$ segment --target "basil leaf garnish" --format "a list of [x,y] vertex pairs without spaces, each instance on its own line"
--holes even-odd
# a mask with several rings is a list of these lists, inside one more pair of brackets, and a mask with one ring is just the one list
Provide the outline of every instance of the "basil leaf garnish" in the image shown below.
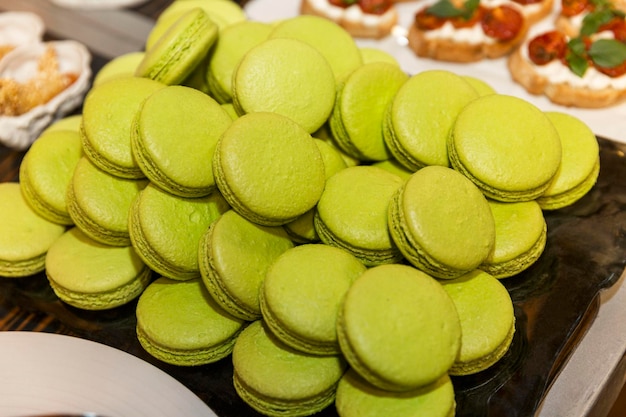
[[588,54],[596,65],[606,68],[612,68],[622,64],[626,59],[626,44],[623,43],[614,39],[599,39],[590,46]]
[[469,19],[479,5],[479,0],[467,0],[461,7],[457,7],[449,0],[440,0],[427,8],[428,13],[438,17],[445,18],[461,17],[467,19]]

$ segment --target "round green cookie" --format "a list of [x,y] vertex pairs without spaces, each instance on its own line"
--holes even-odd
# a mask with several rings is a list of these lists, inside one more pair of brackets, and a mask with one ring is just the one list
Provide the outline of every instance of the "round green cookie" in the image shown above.
[[259,291],[268,269],[278,256],[294,246],[285,231],[280,227],[263,226],[250,222],[233,210],[229,210],[212,223],[200,242],[199,253],[199,265],[202,278],[211,295],[222,308],[234,316],[250,321],[261,318],[261,309],[259,303]]
[[229,209],[228,205],[220,194],[215,192],[208,196],[197,198],[188,198],[178,197],[165,192],[151,184],[141,191],[134,201],[129,214],[129,230],[132,243],[141,257],[153,270],[162,275],[175,280],[184,280],[201,277],[198,260],[198,248],[202,237],[212,222]]
[[515,331],[515,319],[513,305],[507,289],[494,277],[483,271],[477,270],[457,279],[442,282],[444,290],[448,293],[454,304],[459,315],[461,326],[461,347],[458,357],[449,371],[450,375],[469,375],[485,370],[501,359],[510,347]]
[[371,384],[381,389],[391,391],[410,391],[433,383],[445,375],[456,360],[461,344],[461,325],[453,302],[437,280],[410,266],[398,264],[375,266],[364,272],[352,285],[346,295],[337,322],[337,330],[341,350],[354,370]]
[[290,416],[306,416],[314,414],[331,405],[335,398],[336,387],[346,368],[346,363],[340,355],[328,356],[319,356],[302,353],[292,349],[278,340],[264,324],[261,319],[250,324],[238,337],[232,353],[234,372],[233,380],[235,389],[240,398],[258,412],[269,417]]
[[244,326],[244,322],[227,314],[212,299],[199,279],[194,279],[182,282],[160,277],[149,285],[139,298],[136,309],[136,333],[141,346],[152,356],[164,362],[179,366],[196,366],[215,362],[226,357],[231,353],[236,340]]
[[64,225],[72,225],[73,221],[68,212],[66,192],[71,180],[75,166],[83,155],[80,137],[77,131],[60,129],[41,134],[28,150],[24,157],[20,166],[20,185],[25,199],[37,214],[52,222]]
[[96,74],[93,81],[93,86],[98,85],[110,80],[120,77],[133,76],[137,68],[145,56],[145,51],[138,51],[136,52],[131,52],[115,57],[105,64]]
[[325,168],[320,152],[313,139],[301,126],[287,117],[276,113],[258,112],[242,116],[233,122],[220,139],[214,154],[213,167],[214,177],[219,190],[232,207],[244,217],[255,223],[272,226],[282,225],[295,219],[315,206],[324,189],[325,179]]
[[355,257],[342,249],[322,244],[305,244],[286,251],[275,260],[268,270],[260,292],[260,304],[265,322],[270,330],[282,341],[297,350],[315,355],[333,355],[341,353],[337,339],[336,323],[339,310],[344,297],[351,285],[367,268]]
[[277,38],[267,40],[249,50],[241,60],[232,78],[233,103],[239,114],[258,112],[273,112],[290,118],[301,126],[309,133],[313,133],[325,123],[331,112],[334,104],[336,88],[334,74],[326,59],[314,48],[308,44],[298,40],[286,38]]
[[421,169],[412,175],[396,193],[389,207],[389,230],[394,241],[406,259],[416,267],[435,277],[447,279],[457,277],[478,267],[490,255],[495,243],[495,224],[491,210],[485,197],[475,185],[461,174],[450,168],[439,166],[430,166]]
[[443,70],[428,70],[413,75],[399,89],[387,111],[383,126],[384,139],[392,155],[404,166],[412,171],[431,165],[449,166],[447,146],[447,138],[458,114],[464,106],[479,96],[475,89],[459,75]]
[[402,185],[403,181],[401,177],[377,167],[364,165],[345,168],[329,178],[317,206],[314,220],[315,228],[322,242],[344,249],[355,256],[368,266],[399,261],[402,255],[391,238],[388,225],[388,206],[394,194]]
[[133,77],[123,77],[115,79],[92,88],[86,97],[83,107],[83,114],[80,132],[84,152],[96,166],[113,175],[126,178],[141,178],[145,176],[134,159],[131,148],[131,131],[133,120],[143,101],[150,95],[159,89],[166,88],[165,84],[145,78]]
[[46,275],[55,294],[64,302],[78,308],[88,310],[104,310],[114,308],[126,304],[140,295],[150,282],[152,272],[142,261],[131,246],[121,247],[116,247],[96,242],[83,233],[80,229],[74,227],[69,230],[51,246],[46,257]]
[[406,417],[426,416],[431,417],[454,417],[456,408],[454,388],[450,378],[447,374],[432,384],[413,390],[405,392],[392,392],[380,389],[370,384],[358,375],[354,370],[350,369],[344,375],[338,385],[335,404],[339,417],[379,417],[383,416]]
[[561,112],[546,112],[547,116],[555,127],[561,140],[562,153],[560,166],[553,180],[549,186],[537,200],[543,210],[554,210],[568,206],[579,200],[590,191],[595,184],[599,175],[600,167],[599,145],[597,139],[591,129],[578,118]]
[[209,194],[216,188],[212,170],[212,159],[218,139],[232,122],[231,116],[211,97],[193,88],[182,86],[169,86],[153,94],[144,101],[135,118],[131,132],[131,147],[137,163],[146,176],[152,183],[170,193],[183,197],[201,197]]
[[490,94],[478,98],[463,108],[456,119],[449,138],[448,144],[451,166],[471,179],[488,197],[496,200],[508,202],[533,200],[542,195],[549,186],[561,163],[561,145],[558,132],[546,115],[531,103],[517,97],[498,94]]
[[0,228],[0,276],[12,278],[29,276],[44,270],[46,253],[50,247],[65,231],[65,227],[47,220],[37,214],[25,200],[19,183],[11,182],[0,183]]

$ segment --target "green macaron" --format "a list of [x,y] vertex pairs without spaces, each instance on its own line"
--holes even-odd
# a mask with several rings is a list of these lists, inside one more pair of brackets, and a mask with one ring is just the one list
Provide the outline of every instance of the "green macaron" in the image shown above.
[[148,78],[169,85],[179,84],[188,77],[206,56],[218,37],[218,27],[204,10],[200,8],[193,8],[182,14],[158,39],[155,44],[148,49],[135,71],[135,76]]
[[328,179],[323,193],[317,205],[314,221],[316,231],[323,243],[341,248],[351,253],[368,266],[400,261],[402,255],[390,236],[388,224],[388,207],[394,194],[402,185],[403,181],[401,177],[377,167],[364,165],[345,168]]
[[283,228],[258,225],[249,221],[233,210],[229,210],[211,224],[201,240],[198,253],[201,276],[211,295],[222,308],[234,316],[250,321],[261,318],[261,310],[259,302],[259,290],[269,267],[279,256],[294,245]]
[[83,157],[77,163],[66,191],[66,196],[69,215],[76,226],[92,239],[105,244],[115,246],[127,246],[131,245],[128,223],[128,216],[132,203],[137,196],[148,184],[147,179],[130,179],[114,176],[103,171],[94,165],[87,157]]
[[374,62],[384,62],[395,65],[401,67],[396,57],[389,52],[385,50],[376,47],[368,46],[362,46],[359,48],[362,58],[363,64]]
[[362,262],[348,252],[338,248],[322,244],[304,244],[288,250],[278,257],[268,269],[260,291],[260,305],[265,323],[275,336],[288,345],[302,352],[318,355],[335,355],[341,353],[337,338],[336,323],[339,310],[345,295],[352,284],[366,269]]
[[377,62],[363,65],[351,72],[339,83],[336,102],[330,117],[329,121],[333,136],[338,146],[346,153],[362,161],[378,161],[390,159],[391,154],[383,138],[383,121],[387,113],[387,108],[394,98],[396,93],[409,77],[400,67],[392,64]]
[[168,192],[183,197],[201,197],[209,194],[216,188],[212,170],[212,159],[218,139],[232,122],[231,116],[211,97],[191,87],[174,85],[169,86],[154,93],[142,103],[136,115],[131,132],[131,148],[137,164],[151,182]]
[[131,144],[131,128],[136,114],[142,102],[150,95],[159,89],[166,88],[165,84],[147,78],[131,77],[121,77],[93,87],[87,95],[84,102],[80,133],[84,152],[96,166],[113,175],[126,178],[145,178],[132,153]]
[[164,191],[151,184],[141,191],[132,204],[129,215],[129,231],[132,244],[148,266],[161,275],[176,280],[184,280],[201,277],[198,260],[198,249],[202,236],[213,221],[230,208],[221,195],[215,192],[208,196],[196,198],[187,198],[175,196]]
[[35,274],[44,270],[46,253],[50,247],[65,231],[65,226],[51,222],[38,215],[25,200],[19,183],[11,182],[0,183],[0,211],[2,215],[0,219],[0,277],[23,277]]
[[498,278],[506,278],[517,274],[529,268],[541,255],[544,251],[547,239],[547,224],[540,206],[535,199],[527,202],[507,203],[489,200],[489,204],[494,218],[495,226],[495,242],[493,250],[479,268]]
[[356,371],[350,368],[344,375],[338,385],[335,404],[339,417],[378,417],[383,416],[406,417],[424,416],[435,417],[454,417],[456,408],[454,388],[450,377],[446,374],[430,385],[406,392],[392,392],[380,389],[370,384],[358,375]]
[[175,281],[164,277],[160,277],[149,285],[141,295],[136,307],[136,333],[141,346],[151,355],[163,362],[179,366],[197,366],[215,362],[230,355],[238,335],[245,326],[245,322],[229,315],[220,308],[210,296],[200,280]]
[[444,290],[448,293],[454,304],[460,319],[461,329],[461,347],[458,357],[449,371],[450,375],[465,375],[474,374],[489,368],[501,359],[509,349],[515,332],[515,320],[513,304],[507,290],[499,280],[483,271],[476,270],[456,279],[442,282]]
[[306,354],[290,348],[278,340],[264,324],[262,320],[257,320],[246,327],[237,338],[232,354],[234,372],[233,379],[235,389],[240,398],[253,409],[262,414],[270,417],[289,416],[306,416],[314,414],[331,405],[334,401],[337,385],[347,367],[342,355],[322,356]]
[[548,187],[537,200],[543,210],[553,210],[569,206],[579,200],[590,191],[595,184],[599,175],[600,167],[599,145],[594,133],[582,120],[566,113],[552,111],[545,114],[555,127],[561,140],[562,152],[560,166],[554,178]]
[[66,192],[76,166],[83,154],[81,140],[77,131],[60,129],[53,131],[49,131],[39,137],[27,151],[20,166],[20,186],[26,200],[37,214],[52,222],[64,225],[72,225],[73,221],[68,212]]
[[117,247],[99,243],[90,238],[79,229],[75,227],[65,232],[50,248],[47,254],[45,263],[46,275],[51,287],[59,299],[72,306],[86,310],[102,310],[111,309],[125,304],[138,297],[147,286],[150,281],[152,272],[142,261],[131,246]]
[[137,51],[123,54],[115,57],[102,66],[102,68],[96,73],[92,84],[95,86],[115,78],[129,76],[133,76],[137,68],[145,56],[145,51]]
[[457,277],[476,268],[486,260],[495,245],[495,222],[486,198],[471,181],[458,172],[450,168],[439,166],[429,166],[419,170],[409,178],[394,196],[389,208],[389,229],[394,242],[407,260],[416,267],[437,278],[449,279]]
[[458,114],[464,106],[479,96],[475,89],[459,75],[445,70],[427,70],[413,75],[400,88],[388,108],[383,127],[384,140],[393,156],[404,166],[410,170],[415,171],[420,168],[431,165],[449,166],[447,146],[447,138]]
[[373,267],[364,272],[352,285],[345,296],[337,321],[337,329],[341,350],[351,366],[357,373],[371,384],[381,389],[391,391],[410,391],[433,383],[445,375],[456,360],[461,346],[461,325],[454,304],[440,283],[428,275],[408,265],[392,264]]
[[285,116],[276,113],[256,112],[241,116],[231,124],[221,137],[214,154],[213,165],[213,172],[217,187],[229,204],[244,217],[255,223],[272,226],[282,225],[295,219],[315,206],[324,189],[325,179],[324,164],[319,150],[312,137],[299,124]]
[[334,74],[327,60],[316,49],[305,42],[289,38],[269,39],[250,49],[240,61],[232,79],[233,102],[238,114],[258,112],[273,112],[290,118],[301,126],[309,133],[313,133],[325,123],[331,112],[334,104],[336,88]]
[[508,202],[533,200],[542,195],[550,185],[561,163],[561,144],[558,132],[548,117],[534,105],[529,102],[517,97],[499,94],[489,94],[476,99],[463,108],[457,118],[449,136],[448,147],[452,167],[471,179],[488,197],[496,200]]

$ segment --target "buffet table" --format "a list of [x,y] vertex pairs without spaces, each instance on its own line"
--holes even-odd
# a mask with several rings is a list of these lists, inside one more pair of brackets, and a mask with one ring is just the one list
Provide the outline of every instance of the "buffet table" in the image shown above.
[[[460,415],[571,417],[605,416],[626,380],[626,286],[623,271],[626,264],[626,166],[626,129],[621,128],[622,137],[600,138],[602,169],[597,186],[584,199],[569,209],[548,214],[549,242],[542,260],[520,276],[505,281],[517,306],[518,332],[508,359],[487,373],[476,377],[456,380]],[[241,404],[231,387],[222,387],[232,371],[227,361],[197,370],[165,366],[147,355],[138,345],[134,337],[134,313],[132,304],[109,312],[82,312],[63,305],[52,293],[43,274],[18,280],[0,279],[0,330],[15,330],[67,334],[106,344],[130,353],[160,368],[180,381],[202,399],[221,417],[256,415]],[[156,17],[170,2],[163,0],[146,1],[124,9],[94,10],[69,9],[56,6],[47,0],[0,0],[0,11],[20,10],[38,13],[46,23],[47,36],[58,39],[75,39],[84,43],[93,53],[92,66],[95,72],[110,59],[123,53],[141,50]],[[19,164],[24,153],[0,146],[0,181],[18,181]],[[208,369],[215,377],[209,380],[204,373]]]

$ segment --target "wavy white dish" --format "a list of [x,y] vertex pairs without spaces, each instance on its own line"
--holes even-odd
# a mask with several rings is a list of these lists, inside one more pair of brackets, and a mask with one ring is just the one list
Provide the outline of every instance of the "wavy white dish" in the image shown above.
[[[380,48],[390,53],[397,59],[404,70],[410,74],[431,69],[447,69],[459,74],[478,77],[490,83],[498,93],[512,95],[525,99],[545,111],[560,111],[576,116],[589,125],[596,135],[620,142],[626,143],[626,129],[624,123],[626,116],[626,103],[603,109],[583,109],[559,106],[550,102],[546,97],[531,95],[525,89],[511,80],[505,58],[490,60],[467,64],[446,63],[418,57],[406,46],[406,32],[412,23],[416,11],[425,4],[421,1],[411,1],[396,4],[399,14],[399,22],[392,35],[380,40],[357,39],[357,45]],[[270,22],[299,15],[300,0],[250,0],[244,8],[249,19],[265,22]],[[559,2],[555,2],[555,12],[533,27],[532,33],[542,32],[551,27]]]
[[182,416],[207,417],[218,417],[200,399],[177,380],[147,362],[115,348],[75,337],[46,333],[19,331],[0,332],[0,417],[34,414],[46,414],[55,412],[80,413],[91,412],[107,416],[160,417]]

